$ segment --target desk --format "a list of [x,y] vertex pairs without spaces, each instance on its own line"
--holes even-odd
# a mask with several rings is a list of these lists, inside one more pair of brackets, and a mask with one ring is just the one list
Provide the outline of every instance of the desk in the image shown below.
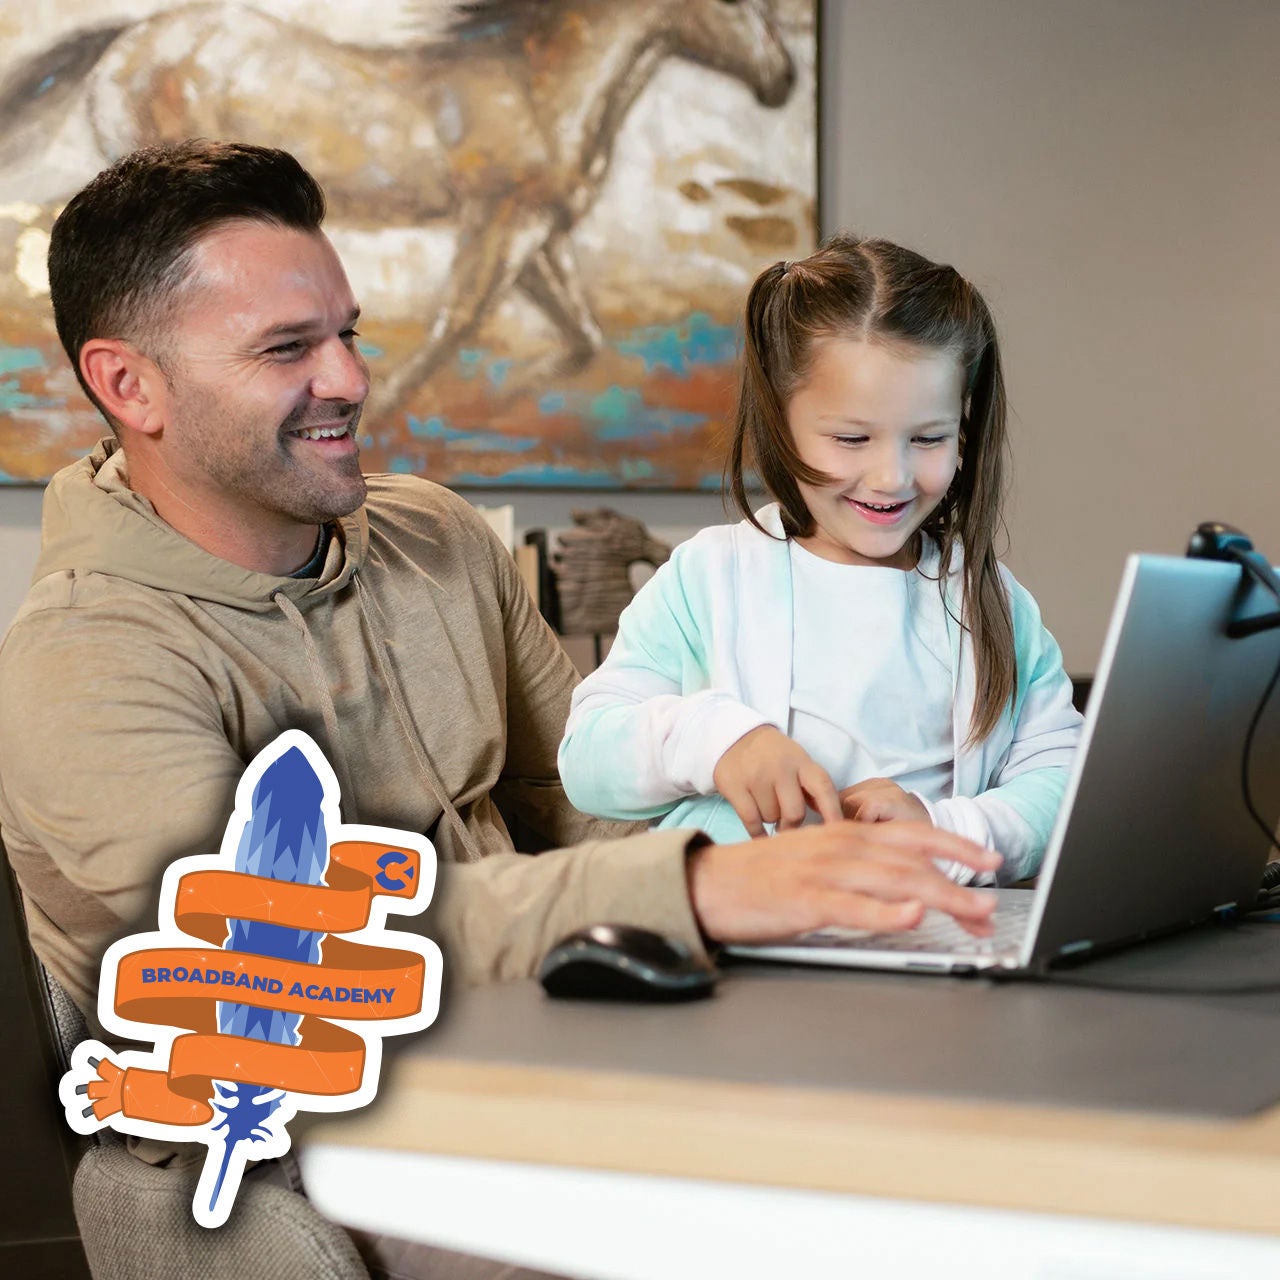
[[[946,979],[748,966],[731,969],[712,1001],[669,1008],[549,1002],[532,982],[463,993],[440,1024],[394,1058],[377,1103],[363,1114],[313,1127],[301,1145],[304,1175],[321,1209],[342,1221],[595,1277],[809,1275],[819,1266],[888,1277],[942,1271],[950,1277],[1194,1277],[1280,1274],[1280,1106],[1251,1107],[1280,1095],[1280,995],[1233,998],[1136,996]],[[1205,961],[1206,952],[1251,963],[1269,954],[1280,983],[1280,927],[1259,925],[1245,931],[1205,930],[1091,965],[1097,975],[1225,974]],[[1209,1070],[1215,1089],[1196,1089]]]

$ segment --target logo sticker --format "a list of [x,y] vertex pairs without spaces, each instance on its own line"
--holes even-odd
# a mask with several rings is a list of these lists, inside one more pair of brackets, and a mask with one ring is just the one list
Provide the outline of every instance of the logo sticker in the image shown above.
[[393,829],[340,823],[338,782],[322,751],[306,733],[286,731],[253,760],[242,776],[219,854],[178,858],[164,873],[156,932],[123,938],[106,950],[101,967],[99,1021],[123,1039],[153,1041],[155,1050],[112,1052],[95,1040],[78,1045],[58,1090],[71,1128],[86,1135],[108,1126],[123,1134],[206,1144],[209,1148],[193,1202],[194,1219],[208,1228],[222,1225],[231,1210],[246,1162],[276,1158],[289,1150],[288,1123],[298,1110],[339,1112],[363,1107],[376,1096],[383,1037],[421,1031],[438,1013],[442,968],[440,949],[430,939],[386,928],[387,913],[418,914],[430,901],[437,871],[434,849],[424,836]]

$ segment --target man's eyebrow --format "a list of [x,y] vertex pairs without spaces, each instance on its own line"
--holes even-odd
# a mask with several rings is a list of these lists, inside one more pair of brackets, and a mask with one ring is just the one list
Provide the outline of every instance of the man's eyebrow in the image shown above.
[[[268,342],[287,336],[304,334],[323,330],[326,326],[320,318],[309,318],[302,320],[281,322],[258,334],[256,338],[257,343]],[[354,326],[357,322],[361,313],[358,306],[353,309],[342,327],[344,331]]]

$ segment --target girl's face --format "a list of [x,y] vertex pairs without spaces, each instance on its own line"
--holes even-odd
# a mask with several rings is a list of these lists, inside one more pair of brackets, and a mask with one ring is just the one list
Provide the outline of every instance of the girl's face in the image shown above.
[[831,338],[817,346],[808,379],[796,390],[786,409],[795,447],[803,462],[833,478],[830,484],[798,486],[816,525],[812,535],[798,540],[806,549],[826,559],[842,563],[911,569],[917,560],[913,535],[943,499],[959,466],[958,436],[963,404],[964,371],[955,355],[857,339]]

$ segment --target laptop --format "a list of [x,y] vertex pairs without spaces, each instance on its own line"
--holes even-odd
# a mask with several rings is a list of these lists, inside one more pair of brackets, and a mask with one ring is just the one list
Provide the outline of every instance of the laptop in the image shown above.
[[[1280,659],[1280,630],[1229,639],[1228,621],[1273,612],[1276,602],[1233,563],[1135,554],[1128,558],[1090,697],[1079,748],[1036,888],[999,890],[995,938],[974,939],[942,913],[929,912],[919,928],[900,935],[828,928],[774,943],[730,946],[730,954],[808,964],[956,973],[995,969],[1035,971],[1200,923],[1254,903],[1271,845],[1247,811],[1242,789],[1242,755],[1247,732]],[[1249,774],[1254,805],[1274,831],[1280,807],[1280,693],[1264,709],[1250,752]]]

